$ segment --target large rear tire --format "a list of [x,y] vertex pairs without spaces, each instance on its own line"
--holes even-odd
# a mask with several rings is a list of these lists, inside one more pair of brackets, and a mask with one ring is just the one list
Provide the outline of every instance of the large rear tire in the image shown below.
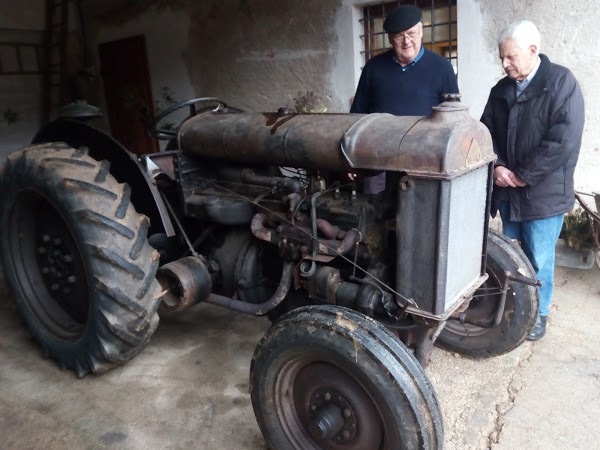
[[410,351],[381,324],[361,314],[346,308],[331,306],[310,306],[299,308],[285,315],[268,330],[256,349],[251,366],[250,379],[252,403],[258,423],[268,444],[275,449],[345,449],[349,450],[380,449],[440,449],[443,444],[443,429],[440,409],[433,389],[425,373]]
[[[520,345],[527,337],[533,328],[538,314],[539,304],[539,291],[536,287],[512,281],[508,285],[504,310],[500,323],[496,326],[487,328],[465,323],[461,324],[458,319],[449,319],[435,343],[439,347],[473,357],[488,357],[500,355],[511,351]],[[515,275],[535,278],[535,271],[523,251],[506,236],[490,229],[487,246],[487,273],[490,277],[475,293],[465,313],[486,319],[487,323],[493,323],[501,296],[500,292],[503,287],[504,274],[508,271]]]
[[160,255],[147,244],[148,218],[137,213],[131,203],[129,186],[117,182],[110,174],[108,161],[98,162],[87,155],[85,150],[77,150],[59,142],[29,147],[11,154],[8,158],[2,179],[0,198],[0,248],[7,281],[15,298],[18,310],[36,341],[41,345],[43,353],[57,361],[60,367],[73,369],[80,378],[89,372],[101,373],[130,360],[145,347],[158,324],[157,310],[159,286],[154,277]]

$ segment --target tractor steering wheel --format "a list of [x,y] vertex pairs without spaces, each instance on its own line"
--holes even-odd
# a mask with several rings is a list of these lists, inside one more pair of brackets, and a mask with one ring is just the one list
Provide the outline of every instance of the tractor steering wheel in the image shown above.
[[214,106],[205,106],[199,110],[196,108],[196,104],[203,103],[209,103],[216,104],[217,108],[227,108],[227,106],[221,99],[214,97],[200,97],[177,103],[158,114],[155,118],[149,125],[147,130],[149,135],[159,140],[172,140],[176,135],[176,131],[164,128],[159,128],[158,125],[163,119],[176,111],[188,106],[190,112],[189,117],[193,116],[203,111],[216,108]]

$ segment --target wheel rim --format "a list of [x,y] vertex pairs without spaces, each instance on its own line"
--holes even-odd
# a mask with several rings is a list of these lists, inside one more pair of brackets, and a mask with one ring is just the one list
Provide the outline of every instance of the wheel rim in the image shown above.
[[72,232],[59,211],[48,198],[32,189],[20,192],[9,215],[8,231],[11,260],[10,261],[21,299],[43,329],[57,339],[68,342],[76,341],[82,334],[88,321],[89,307],[89,296],[85,268]]
[[381,448],[383,440],[384,422],[375,404],[359,381],[344,369],[330,361],[324,362],[305,357],[290,361],[281,369],[275,388],[275,403],[276,413],[286,435],[295,448],[341,449],[357,450],[369,448]]

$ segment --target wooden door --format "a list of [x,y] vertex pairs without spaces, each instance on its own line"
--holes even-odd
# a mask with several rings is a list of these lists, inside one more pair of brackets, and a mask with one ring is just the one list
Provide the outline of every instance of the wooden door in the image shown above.
[[100,60],[108,118],[112,135],[129,150],[139,155],[158,151],[158,142],[147,135],[146,128],[149,122],[154,116],[154,106],[149,73],[145,40],[144,36],[141,35],[101,44],[99,48]]

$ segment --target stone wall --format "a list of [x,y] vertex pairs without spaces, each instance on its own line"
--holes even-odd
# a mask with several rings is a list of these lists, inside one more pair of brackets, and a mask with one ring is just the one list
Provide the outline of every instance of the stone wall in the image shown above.
[[193,85],[200,95],[216,95],[235,105],[251,110],[272,110],[282,106],[294,107],[293,99],[300,92],[314,92],[329,110],[342,110],[341,102],[332,96],[334,89],[331,74],[338,50],[338,37],[335,33],[335,18],[341,5],[340,1],[311,0],[300,2],[293,0],[281,0],[277,2],[265,2],[231,1],[228,8],[223,8],[220,1],[196,2],[192,10],[192,24],[200,25],[190,27],[188,51],[188,63]]

